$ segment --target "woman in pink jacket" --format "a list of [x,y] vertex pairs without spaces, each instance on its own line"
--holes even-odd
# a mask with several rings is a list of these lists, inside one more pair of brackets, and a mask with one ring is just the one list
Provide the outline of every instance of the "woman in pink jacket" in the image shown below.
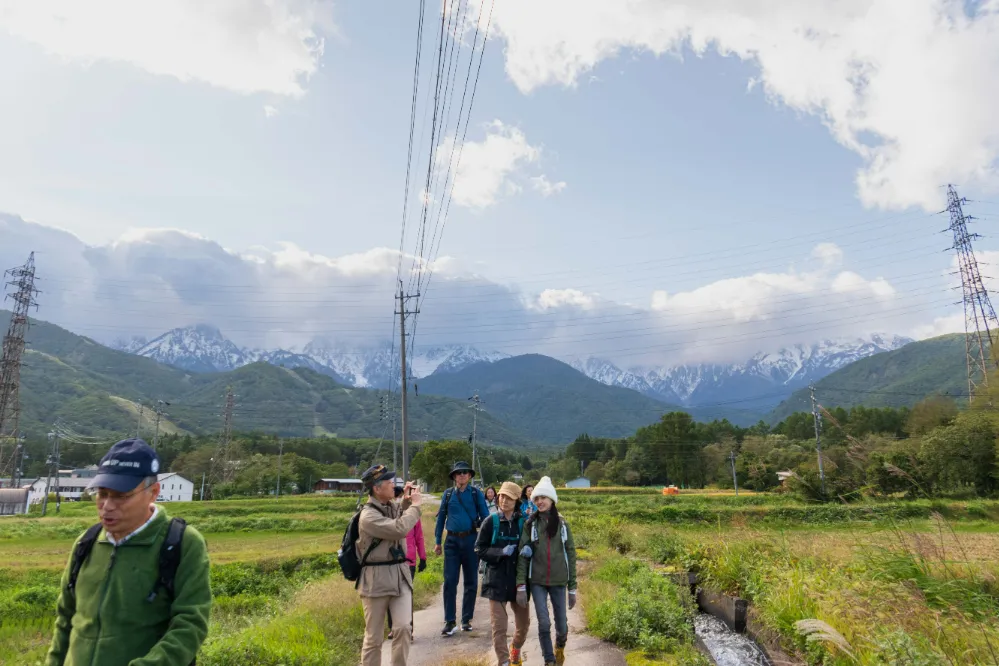
[[[407,548],[407,559],[409,563],[412,577],[415,578],[416,571],[423,572],[426,567],[426,553],[422,523],[419,520],[412,530],[408,533],[406,538]],[[417,569],[417,554],[419,561],[419,566]]]

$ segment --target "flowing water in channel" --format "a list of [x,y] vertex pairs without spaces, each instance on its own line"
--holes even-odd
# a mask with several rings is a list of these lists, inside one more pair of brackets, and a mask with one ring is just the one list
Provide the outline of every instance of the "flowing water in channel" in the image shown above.
[[718,666],[771,666],[770,662],[760,648],[749,638],[733,631],[722,621],[710,615],[702,613],[695,618],[695,633],[703,642]]

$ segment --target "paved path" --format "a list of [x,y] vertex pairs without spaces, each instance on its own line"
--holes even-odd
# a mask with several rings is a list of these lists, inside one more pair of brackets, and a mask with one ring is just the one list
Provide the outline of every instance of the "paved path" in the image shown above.
[[[441,637],[440,632],[443,626],[443,598],[439,594],[431,606],[416,613],[414,619],[414,641],[410,653],[408,666],[441,666],[450,660],[460,658],[486,658],[485,664],[496,665],[496,659],[492,647],[490,618],[488,601],[477,595],[477,599],[472,632],[467,633],[459,631],[452,637]],[[623,652],[615,646],[583,633],[585,623],[579,605],[569,613],[569,636],[566,652],[566,663],[572,666],[625,666],[626,662]],[[531,625],[524,648],[525,662],[530,666],[544,666],[538,638],[536,621],[532,606],[531,615]],[[383,666],[391,666],[389,643],[383,649]],[[462,586],[459,582],[456,608],[461,609]],[[513,636],[513,618],[510,613],[508,636]]]

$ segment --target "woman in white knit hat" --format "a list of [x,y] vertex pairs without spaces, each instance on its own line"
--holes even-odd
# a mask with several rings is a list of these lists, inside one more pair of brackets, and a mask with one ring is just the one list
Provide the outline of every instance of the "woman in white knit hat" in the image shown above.
[[[538,624],[539,639],[546,666],[564,664],[568,630],[567,611],[575,606],[577,597],[576,552],[572,533],[565,519],[560,516],[557,507],[557,493],[549,477],[544,476],[534,488],[532,499],[539,509],[526,522],[519,544],[520,550],[517,571],[517,603],[526,608],[529,597],[533,598]],[[551,638],[551,627],[554,622],[556,635],[554,650]],[[552,613],[549,615],[549,599]]]

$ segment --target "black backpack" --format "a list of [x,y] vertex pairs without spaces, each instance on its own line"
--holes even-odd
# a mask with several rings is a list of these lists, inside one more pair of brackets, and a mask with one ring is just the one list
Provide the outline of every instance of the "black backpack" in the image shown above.
[[354,515],[349,522],[342,539],[341,546],[337,553],[339,565],[345,579],[355,583],[355,589],[359,584],[360,574],[365,566],[387,566],[396,565],[408,562],[403,555],[393,560],[382,562],[367,563],[366,560],[373,550],[384,541],[378,538],[373,539],[371,543],[361,558],[358,560],[356,545],[360,537],[359,530],[359,518],[362,511],[370,505],[365,503]]
[[[158,589],[162,586],[172,597],[175,590],[175,581],[176,573],[180,563],[182,538],[187,525],[182,518],[172,518],[169,524],[167,535],[161,547],[159,558],[159,575],[156,583],[145,599],[150,603],[154,601],[158,594]],[[79,573],[84,563],[92,550],[100,532],[102,525],[99,523],[90,527],[79,540],[73,553],[67,590],[74,593]]]
[[365,561],[372,550],[380,543],[380,539],[374,539],[371,545],[360,560],[357,558],[356,545],[359,538],[359,517],[367,504],[363,504],[355,513],[349,522],[342,539],[341,546],[337,553],[339,565],[345,579],[352,582],[359,582],[359,577]]

